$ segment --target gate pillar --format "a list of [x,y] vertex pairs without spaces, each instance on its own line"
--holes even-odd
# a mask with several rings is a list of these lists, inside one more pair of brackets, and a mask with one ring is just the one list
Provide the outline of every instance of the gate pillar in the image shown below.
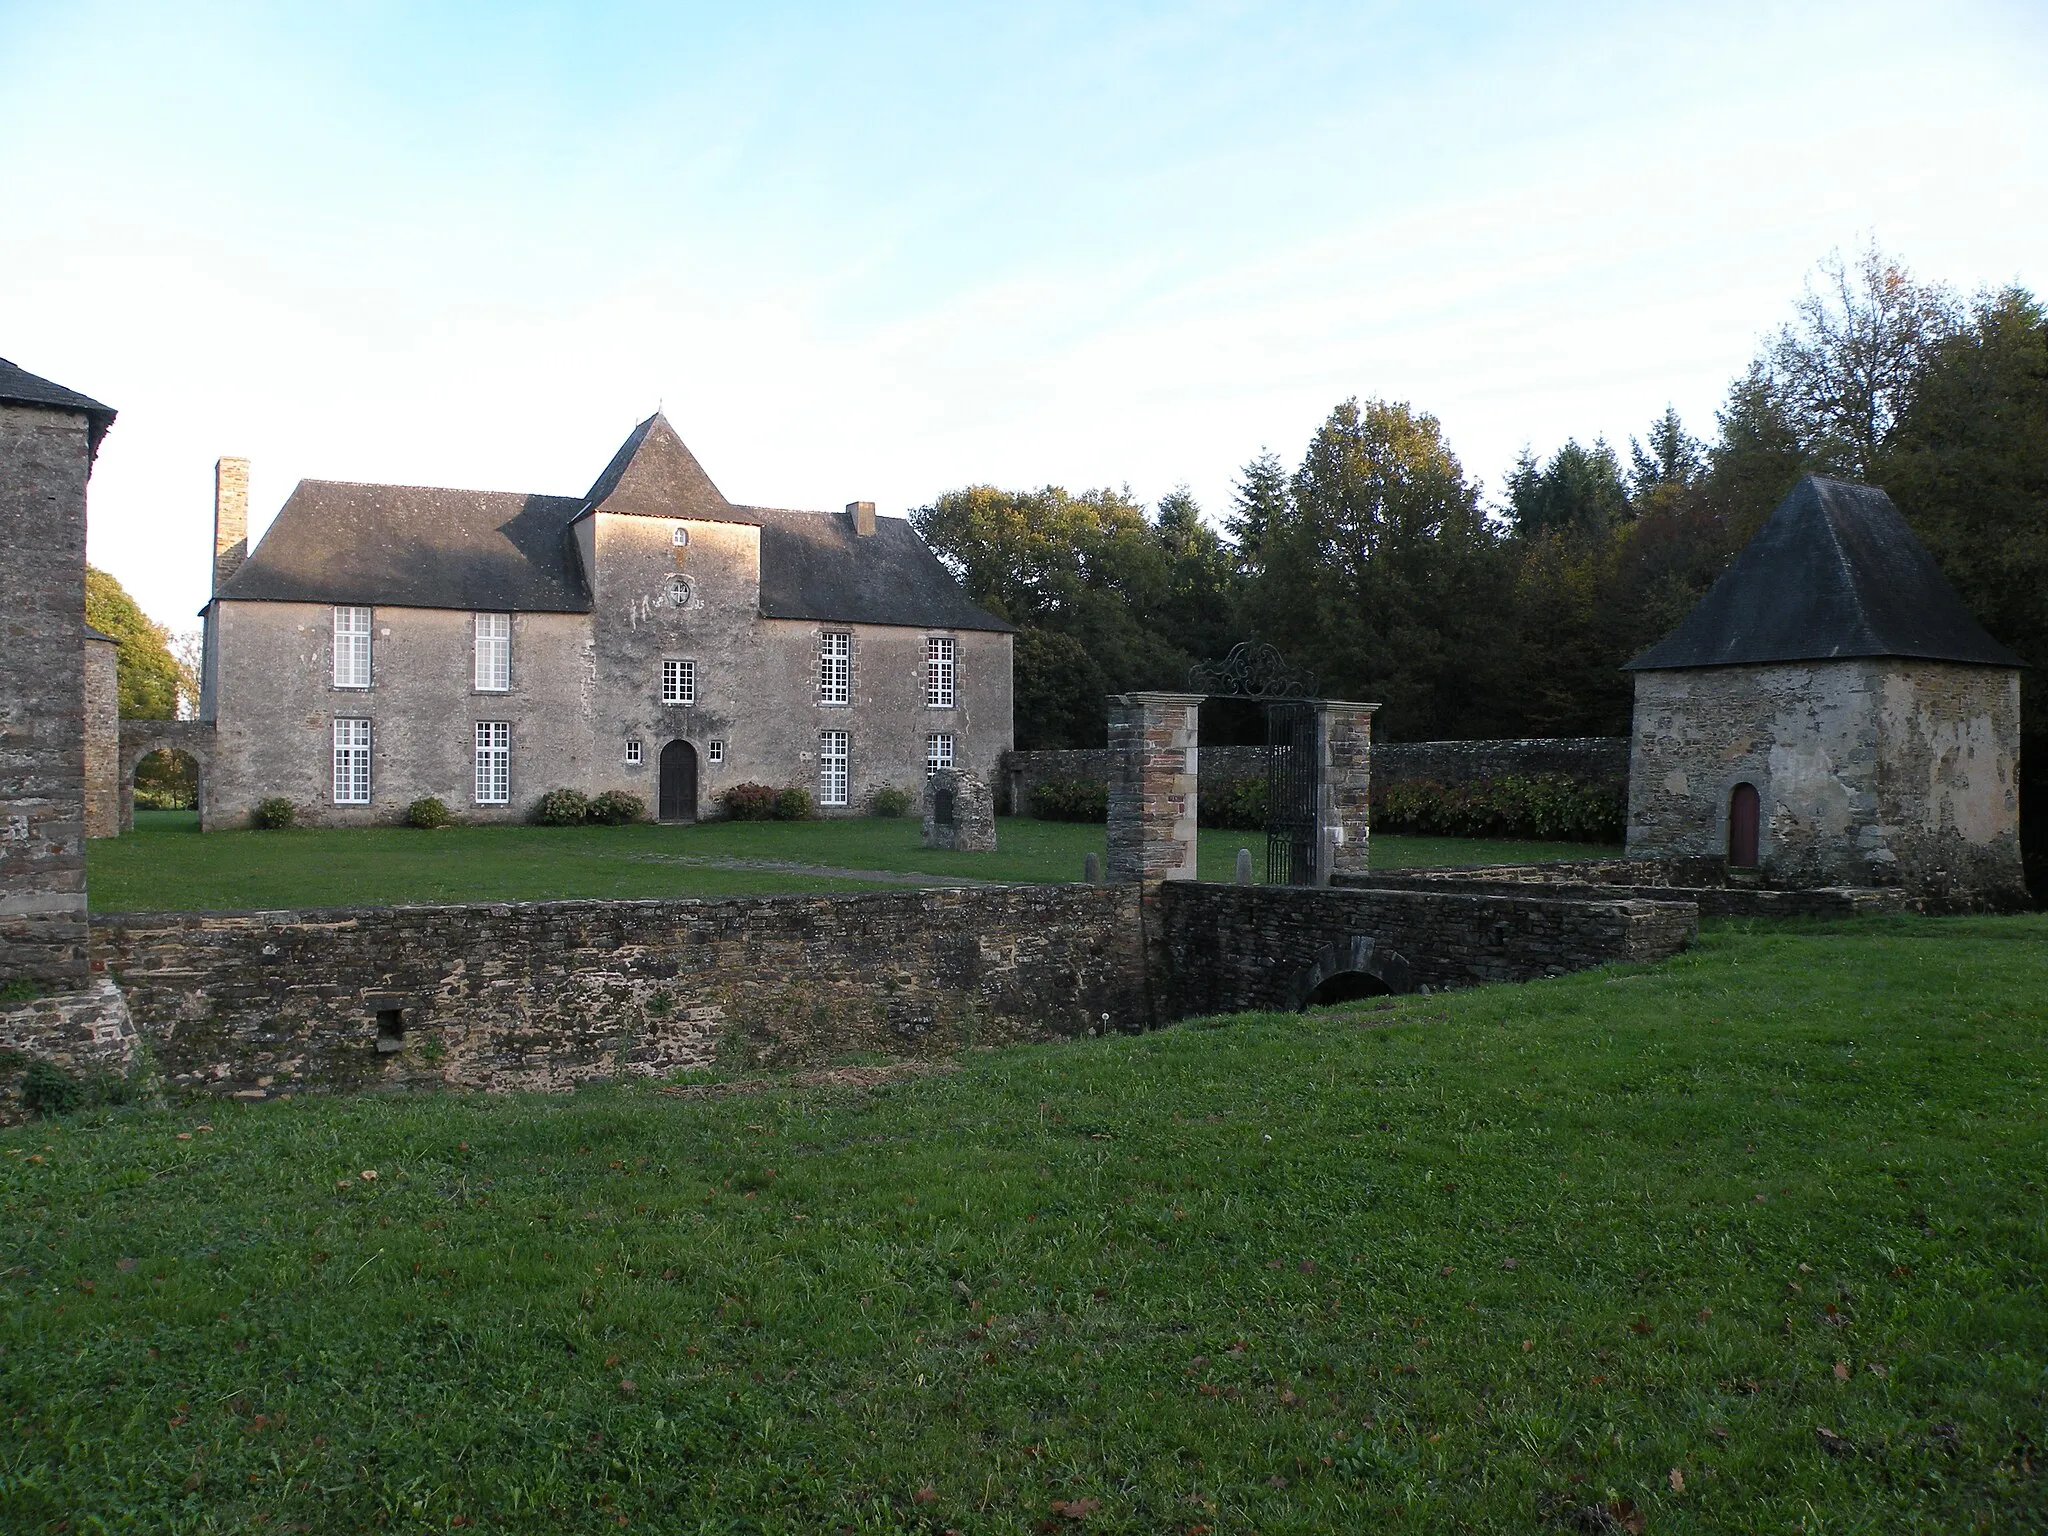
[[1316,885],[1329,886],[1333,875],[1364,874],[1369,866],[1371,723],[1379,704],[1326,700],[1320,704],[1323,763],[1318,831]]
[[1192,880],[1196,877],[1199,708],[1201,694],[1138,692],[1109,696],[1108,881],[1153,885],[1162,880]]

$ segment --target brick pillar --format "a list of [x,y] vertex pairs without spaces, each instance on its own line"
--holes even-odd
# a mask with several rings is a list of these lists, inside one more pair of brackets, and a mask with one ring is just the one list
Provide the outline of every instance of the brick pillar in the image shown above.
[[1200,695],[1148,692],[1110,697],[1109,722],[1108,881],[1151,886],[1162,880],[1195,879]]
[[1369,867],[1371,722],[1378,704],[1326,700],[1320,707],[1319,735],[1323,757],[1321,799],[1318,816],[1316,885],[1329,886],[1333,875],[1364,874]]

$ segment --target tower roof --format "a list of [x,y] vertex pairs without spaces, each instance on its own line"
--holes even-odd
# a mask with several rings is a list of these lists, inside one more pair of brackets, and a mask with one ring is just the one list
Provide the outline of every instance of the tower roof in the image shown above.
[[87,415],[90,423],[90,441],[94,454],[117,413],[114,410],[84,395],[24,370],[6,359],[0,359],[0,404],[26,405]]
[[2008,667],[2023,663],[1981,627],[1882,488],[1809,475],[1794,487],[1718,581],[1669,636],[1628,663],[1624,670],[1656,670],[1886,656]]
[[750,521],[726,499],[660,411],[636,426],[589,490],[585,511],[709,521]]

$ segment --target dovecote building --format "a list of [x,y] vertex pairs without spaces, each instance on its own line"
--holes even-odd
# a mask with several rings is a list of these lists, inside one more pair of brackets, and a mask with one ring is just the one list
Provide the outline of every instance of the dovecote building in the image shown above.
[[1777,886],[1901,886],[1928,899],[2007,903],[2025,899],[2019,833],[2020,661],[1980,626],[1883,490],[1809,476],[1794,488],[1717,583],[1670,636],[1629,663],[1635,685],[1627,840],[1629,857],[1664,860]]
[[957,766],[987,777],[1012,741],[1012,627],[977,607],[909,525],[858,501],[839,514],[738,505],[728,501],[659,413],[636,427],[586,495],[564,497],[316,481],[299,483],[254,551],[247,550],[246,464],[223,459],[217,475],[214,594],[206,609],[201,716],[215,725],[202,825],[243,826],[262,799],[287,798],[305,822],[357,825],[397,820],[414,799],[435,795],[466,820],[520,820],[549,788],[630,792],[665,822],[717,815],[720,792],[742,782],[805,787],[823,814],[858,814],[883,786],[916,792],[930,768]]

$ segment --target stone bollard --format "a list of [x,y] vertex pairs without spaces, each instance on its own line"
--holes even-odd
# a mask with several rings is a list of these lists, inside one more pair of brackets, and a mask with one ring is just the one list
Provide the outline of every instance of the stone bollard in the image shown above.
[[1091,884],[1101,883],[1101,862],[1098,854],[1091,852],[1084,857],[1084,882]]
[[1250,849],[1241,847],[1237,850],[1235,865],[1235,883],[1242,886],[1251,884],[1253,879],[1253,869]]

